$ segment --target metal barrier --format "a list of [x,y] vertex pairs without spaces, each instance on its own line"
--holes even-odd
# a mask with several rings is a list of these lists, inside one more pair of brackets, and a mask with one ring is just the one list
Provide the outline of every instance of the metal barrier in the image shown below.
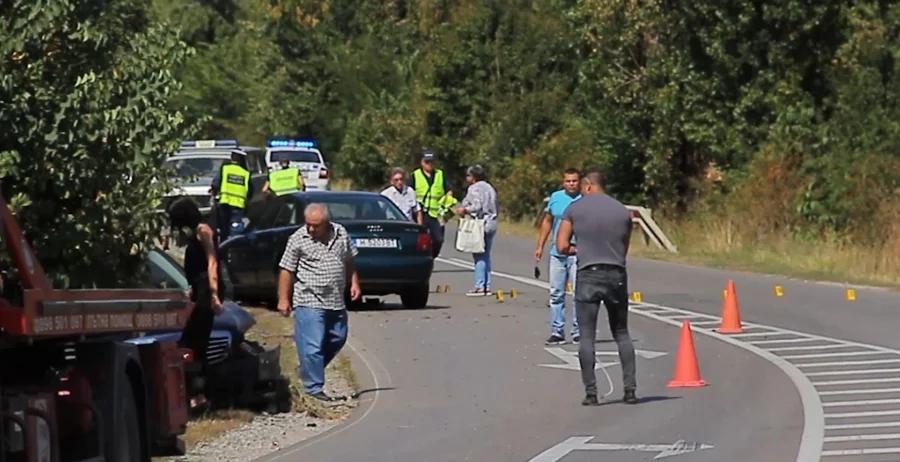
[[[663,232],[657,223],[653,220],[651,210],[641,206],[625,205],[631,212],[633,222],[641,229],[644,242],[647,246],[651,242],[661,249],[664,249],[672,253],[678,253],[677,248],[668,238]],[[539,226],[540,221],[547,203],[549,202],[549,197],[545,197],[543,201],[544,206],[540,210],[536,224]]]

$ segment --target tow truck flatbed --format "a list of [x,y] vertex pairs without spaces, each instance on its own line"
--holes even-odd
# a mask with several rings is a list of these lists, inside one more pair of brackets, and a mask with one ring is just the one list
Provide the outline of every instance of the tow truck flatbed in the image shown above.
[[149,332],[183,328],[192,308],[188,295],[183,289],[54,289],[37,261],[5,199],[0,196],[0,233],[12,260],[16,265],[22,288],[22,306],[15,306],[5,299],[0,299],[0,328],[4,336],[24,336],[32,339],[61,336]]

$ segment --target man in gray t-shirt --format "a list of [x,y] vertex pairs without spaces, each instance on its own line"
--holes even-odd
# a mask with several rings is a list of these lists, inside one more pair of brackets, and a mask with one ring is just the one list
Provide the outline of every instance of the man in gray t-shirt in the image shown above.
[[[579,347],[579,359],[582,378],[586,393],[583,405],[598,405],[595,365],[595,342],[598,317],[601,301],[607,310],[610,328],[617,345],[623,371],[624,393],[624,403],[636,404],[635,390],[636,386],[635,351],[628,331],[628,298],[626,260],[633,225],[630,212],[623,204],[606,194],[604,173],[597,168],[585,171],[581,181],[582,197],[569,205],[562,218],[557,236],[556,247],[562,254],[577,255],[578,259],[575,288],[576,317],[581,328]],[[570,242],[573,234],[577,239],[577,247]]]

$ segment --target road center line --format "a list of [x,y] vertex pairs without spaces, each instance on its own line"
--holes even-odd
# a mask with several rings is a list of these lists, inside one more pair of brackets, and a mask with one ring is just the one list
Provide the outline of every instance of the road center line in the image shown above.
[[[711,337],[755,354],[778,367],[792,380],[799,392],[804,412],[804,427],[796,462],[818,461],[822,455],[824,440],[825,420],[823,407],[815,388],[807,377],[796,367],[786,360],[753,345],[707,329],[698,329],[694,332]],[[549,283],[515,275],[492,271],[492,275],[519,282],[530,286],[549,290]],[[708,314],[698,313],[667,306],[644,303],[633,303],[632,306],[653,310],[674,311],[690,316],[710,318]],[[671,319],[642,310],[635,310],[634,313],[678,327],[681,323],[677,320]],[[466,269],[475,269],[473,264],[461,260],[438,257],[435,261]],[[762,335],[769,335],[781,333],[788,334],[793,332],[750,323],[744,323],[749,327],[756,327],[773,330]],[[823,340],[837,340],[822,337]],[[801,335],[809,334],[795,333]]]

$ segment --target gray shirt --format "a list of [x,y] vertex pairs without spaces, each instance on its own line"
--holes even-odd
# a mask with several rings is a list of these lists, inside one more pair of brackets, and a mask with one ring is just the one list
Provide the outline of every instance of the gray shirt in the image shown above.
[[470,185],[467,190],[465,198],[461,201],[460,206],[467,208],[468,215],[474,218],[485,220],[485,233],[497,232],[498,226],[499,207],[496,190],[490,184],[485,181],[479,181]]
[[618,265],[626,268],[626,258],[627,248],[633,227],[630,211],[620,202],[604,193],[598,193],[583,196],[569,205],[561,218],[572,223],[573,234],[577,237],[577,265],[579,270],[591,265],[600,264]]
[[346,287],[346,264],[359,253],[352,243],[348,233],[342,225],[332,222],[333,232],[327,244],[316,241],[304,226],[299,229],[289,238],[279,266],[293,273],[296,279],[293,288],[292,306],[319,308],[330,310],[345,310],[344,292]]

